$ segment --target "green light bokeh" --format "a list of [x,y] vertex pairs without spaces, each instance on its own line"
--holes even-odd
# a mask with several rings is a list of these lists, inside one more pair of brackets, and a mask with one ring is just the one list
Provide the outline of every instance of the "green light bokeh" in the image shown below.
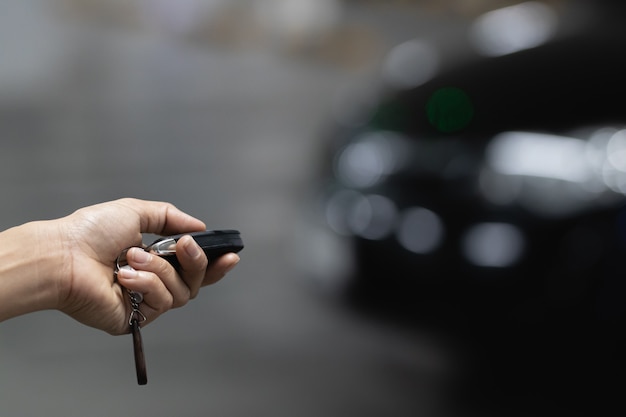
[[466,127],[472,120],[474,116],[474,107],[468,95],[461,89],[453,87],[445,87],[434,92],[429,99],[426,105],[427,116],[430,123],[440,132],[447,133],[458,131]]

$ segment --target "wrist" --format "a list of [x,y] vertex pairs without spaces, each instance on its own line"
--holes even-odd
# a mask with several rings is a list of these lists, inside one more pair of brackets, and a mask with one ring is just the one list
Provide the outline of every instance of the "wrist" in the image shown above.
[[0,321],[5,319],[37,311],[57,308],[63,293],[63,277],[66,273],[67,266],[64,262],[63,250],[60,244],[58,229],[53,221],[38,221],[24,224],[0,233],[0,258],[2,262],[0,266]]

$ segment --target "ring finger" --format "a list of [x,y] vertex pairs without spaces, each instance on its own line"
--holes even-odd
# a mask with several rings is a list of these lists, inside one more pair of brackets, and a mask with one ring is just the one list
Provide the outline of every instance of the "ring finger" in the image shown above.
[[[161,287],[168,295],[165,300],[155,300],[159,306],[164,302],[168,304],[166,310],[175,307],[179,307],[187,303],[190,298],[190,289],[177,273],[175,269],[165,260],[158,256],[149,253],[140,248],[130,248],[126,255],[128,264],[138,272],[142,272],[147,274],[140,274],[142,281],[150,283],[152,288]],[[144,293],[144,299],[147,294]]]

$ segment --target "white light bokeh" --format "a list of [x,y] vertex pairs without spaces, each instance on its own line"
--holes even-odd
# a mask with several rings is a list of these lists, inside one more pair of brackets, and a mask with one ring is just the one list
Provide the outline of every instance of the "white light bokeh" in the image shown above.
[[350,184],[359,187],[366,187],[376,184],[387,171],[391,155],[390,150],[386,147],[372,143],[365,142],[363,143],[355,143],[347,146],[339,156],[337,168],[338,172],[340,178]]
[[406,249],[417,254],[427,254],[437,249],[443,241],[444,237],[444,224],[438,215],[431,210],[421,207],[414,207],[403,212],[396,231],[396,236],[401,245]]
[[601,156],[598,159],[600,164],[599,173],[605,185],[615,192],[626,195],[626,130],[614,130],[604,129],[601,134],[596,134],[595,140],[596,144],[604,145]]
[[329,226],[332,230],[340,235],[347,236],[351,235],[351,231],[348,222],[348,218],[347,214],[348,210],[358,199],[362,197],[360,193],[352,190],[342,190],[333,194],[326,203],[325,211],[326,221]]
[[480,190],[485,198],[494,204],[509,204],[516,203],[540,215],[559,216],[572,214],[591,207],[619,204],[626,191],[626,130],[608,127],[581,129],[571,133],[573,137],[531,132],[505,132],[495,136],[486,150],[486,165],[482,170],[479,180]]
[[351,230],[355,235],[372,240],[379,240],[388,236],[391,232],[396,221],[397,215],[397,209],[395,205],[389,198],[379,195],[368,195],[361,198],[355,202],[349,213],[348,224]]
[[383,64],[382,73],[383,79],[391,86],[397,88],[411,88],[416,87],[428,81],[435,76],[439,66],[439,57],[435,48],[426,42],[421,40],[410,40],[394,47],[388,54]]
[[485,56],[500,56],[539,46],[549,40],[556,32],[558,20],[556,14],[550,7],[543,3],[534,1],[530,1],[488,12],[476,19],[471,29],[470,38],[477,51]]
[[622,172],[626,172],[626,130],[619,130],[613,134],[609,141],[607,145],[607,155],[609,163],[616,169]]
[[527,132],[505,132],[496,136],[487,149],[487,163],[497,172],[508,175],[530,176],[574,182],[586,182],[594,175],[593,171],[586,157],[587,153],[586,142],[580,139],[561,136]]
[[470,228],[465,235],[462,242],[462,248],[464,256],[472,263],[478,266],[487,267],[507,267],[511,266],[521,258],[524,249],[525,241],[523,234],[518,228],[510,224],[504,223],[481,223]]
[[335,168],[338,177],[347,184],[359,188],[370,187],[380,182],[384,177],[397,171],[404,163],[407,155],[403,141],[399,136],[390,132],[368,132],[356,142],[349,145],[339,154]]

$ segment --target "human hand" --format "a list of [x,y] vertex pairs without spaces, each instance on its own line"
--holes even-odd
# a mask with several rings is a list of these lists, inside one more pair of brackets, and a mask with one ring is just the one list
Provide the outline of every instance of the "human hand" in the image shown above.
[[182,306],[197,295],[201,287],[218,281],[240,260],[236,254],[224,255],[207,266],[207,259],[203,252],[192,238],[184,237],[177,244],[177,257],[181,265],[179,273],[166,260],[135,247],[127,252],[127,262],[134,270],[121,269],[115,281],[113,268],[117,257],[125,248],[142,245],[142,233],[166,235],[206,230],[203,222],[184,213],[168,203],[155,202],[133,199],[122,199],[80,209],[68,216],[57,221],[58,232],[64,247],[66,269],[58,277],[60,295],[57,308],[80,322],[113,334],[123,334],[129,331],[128,320],[131,310],[128,296],[122,286],[130,290],[143,293],[142,313],[146,318],[143,327],[169,309]]

